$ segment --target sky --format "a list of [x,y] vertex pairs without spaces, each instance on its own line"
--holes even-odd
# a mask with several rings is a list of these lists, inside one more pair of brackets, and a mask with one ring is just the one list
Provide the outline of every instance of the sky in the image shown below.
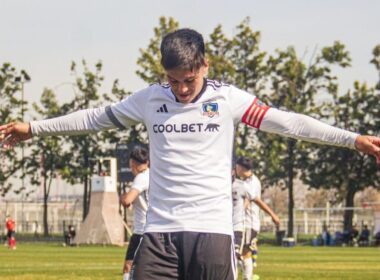
[[44,87],[53,88],[61,101],[74,96],[72,85],[74,78],[70,73],[71,60],[79,63],[84,58],[91,67],[99,60],[103,62],[105,81],[103,91],[110,91],[113,80],[119,79],[121,86],[128,90],[135,91],[147,85],[134,73],[137,69],[136,61],[139,55],[139,48],[145,48],[153,36],[153,28],[157,26],[160,16],[173,17],[184,27],[194,28],[203,34],[206,39],[217,25],[221,24],[225,33],[229,36],[233,36],[237,26],[245,17],[250,16],[252,29],[262,32],[261,49],[271,53],[276,49],[283,49],[290,45],[295,46],[301,57],[305,52],[311,54],[315,48],[321,48],[339,40],[346,45],[353,59],[352,68],[338,72],[342,89],[346,90],[357,80],[374,83],[378,77],[374,67],[369,64],[372,50],[376,44],[380,44],[380,18],[377,14],[380,10],[380,1],[373,0],[351,1],[336,0],[302,1],[289,0],[285,1],[264,0],[207,1],[149,0],[130,1],[126,0],[67,0],[63,1],[45,0],[0,0],[0,63],[9,62],[18,69],[24,69],[32,76],[32,81],[25,85],[25,98],[32,103],[38,101]]
[[202,33],[206,39],[217,25],[221,24],[225,33],[229,36],[235,35],[237,25],[246,17],[250,17],[253,30],[261,32],[261,49],[270,53],[277,49],[283,49],[289,46],[294,46],[301,56],[305,52],[312,53],[314,49],[330,45],[337,40],[345,44],[352,57],[352,68],[337,71],[342,91],[349,89],[355,80],[365,81],[372,85],[377,81],[378,75],[373,66],[369,64],[374,46],[380,43],[380,0],[321,0],[317,1],[283,0],[236,0],[232,1],[214,0],[203,1],[199,0],[186,1],[172,0],[67,0],[63,1],[49,0],[0,0],[0,63],[9,62],[18,69],[25,69],[33,79],[25,85],[25,99],[31,103],[37,102],[45,86],[54,89],[58,96],[58,100],[63,102],[74,96],[72,85],[74,78],[70,73],[71,60],[79,63],[84,58],[91,67],[100,59],[103,63],[103,72],[105,79],[103,91],[110,91],[112,82],[119,78],[121,86],[127,90],[135,91],[147,86],[134,72],[138,69],[136,62],[139,55],[139,48],[145,48],[154,34],[152,29],[157,26],[160,16],[172,17],[178,21],[181,27],[190,27]]

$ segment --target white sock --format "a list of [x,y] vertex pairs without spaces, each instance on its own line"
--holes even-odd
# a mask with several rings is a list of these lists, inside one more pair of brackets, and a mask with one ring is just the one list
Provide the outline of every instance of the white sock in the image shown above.
[[123,278],[123,280],[129,280],[129,273],[124,273]]
[[243,278],[244,280],[249,279],[249,280],[252,279],[253,267],[251,258],[247,258],[243,260],[243,268],[244,266],[242,273],[243,271]]

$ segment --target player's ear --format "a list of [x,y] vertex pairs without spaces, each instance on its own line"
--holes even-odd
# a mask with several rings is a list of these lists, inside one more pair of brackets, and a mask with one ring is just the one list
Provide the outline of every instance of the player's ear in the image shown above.
[[204,77],[207,76],[209,67],[209,62],[207,58],[206,59],[205,57],[204,62],[201,69],[202,73],[203,78]]
[[209,65],[209,61],[207,57],[204,59],[204,64],[203,64],[206,70],[207,71],[208,71]]

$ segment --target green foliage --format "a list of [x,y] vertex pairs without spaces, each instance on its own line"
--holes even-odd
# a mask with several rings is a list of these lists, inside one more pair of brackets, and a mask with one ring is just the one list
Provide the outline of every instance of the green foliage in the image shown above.
[[236,71],[236,70],[231,60],[230,56],[232,41],[226,37],[223,33],[221,25],[218,25],[210,36],[210,40],[206,44],[206,48],[207,58],[209,62],[209,67],[208,78],[218,80],[223,82],[230,83],[233,81],[233,77]]
[[[208,78],[214,79],[233,84],[240,88],[253,93],[259,97],[265,88],[265,81],[267,73],[267,68],[264,61],[266,53],[259,50],[260,37],[260,33],[251,30],[249,18],[245,18],[236,28],[236,35],[230,39],[223,33],[222,26],[218,25],[214,30],[210,36],[210,40],[206,43],[206,47],[209,63],[209,69]],[[244,125],[240,125],[236,131],[236,141],[235,146],[237,155],[251,156],[257,158],[257,140],[255,136],[256,131],[253,130]]]
[[[110,156],[114,156],[114,145],[121,142],[124,143],[143,143],[147,144],[148,138],[146,128],[143,124],[138,124],[127,128],[121,131],[119,130],[108,130],[101,132],[101,138],[103,143],[108,147],[113,147],[105,151],[105,155]],[[112,102],[116,102],[120,101],[128,96],[132,94],[132,92],[128,92],[121,88],[120,88],[118,80],[115,80],[112,87],[111,94],[104,94],[103,97],[105,101]]]
[[161,65],[160,43],[163,37],[167,34],[177,29],[179,25],[173,18],[166,19],[164,16],[159,19],[159,27],[154,28],[154,37],[151,39],[147,49],[140,49],[140,56],[137,61],[137,63],[141,68],[141,70],[137,70],[136,73],[141,79],[150,84],[158,82],[160,83],[166,80],[164,71]]
[[[290,47],[285,50],[277,50],[276,55],[271,55],[268,60],[268,69],[270,85],[270,92],[262,98],[271,105],[280,109],[311,115],[317,118],[320,114],[320,107],[316,103],[316,97],[326,93],[336,94],[338,90],[336,82],[336,78],[332,73],[332,66],[335,64],[345,66],[350,59],[341,44],[336,43],[332,46],[323,48],[319,55],[312,54],[311,62],[307,66],[297,54],[294,48]],[[260,135],[260,139],[262,144],[263,157],[268,159],[263,167],[262,172],[269,176],[264,176],[264,182],[269,185],[288,180],[289,163],[295,169],[296,173],[304,167],[307,163],[307,156],[309,152],[303,142],[295,142],[293,151],[294,155],[292,162],[289,161],[289,145],[293,145],[293,141],[273,135]]]
[[[380,188],[380,171],[373,157],[347,149],[338,149],[333,147],[323,146],[316,150],[306,166],[306,171],[301,178],[312,187],[334,188],[339,190],[345,198],[346,202],[346,207],[353,207],[354,197],[355,193],[366,188],[371,186],[376,188]],[[349,90],[345,95],[340,96],[335,94],[332,102],[324,105],[324,114],[327,120],[331,116],[333,116],[333,125],[339,127],[362,134],[379,135],[380,129],[380,110],[378,104],[380,104],[380,94],[372,88],[370,88],[364,83],[355,82],[353,91]],[[352,213],[345,213],[345,229],[349,230],[352,226]]]
[[[73,184],[78,183],[87,183],[88,177],[92,174],[91,165],[92,164],[91,159],[95,159],[102,155],[101,137],[100,134],[87,134],[89,135],[71,136],[66,136],[66,143],[70,144],[70,149],[64,152],[65,157],[70,158],[62,175],[64,179]],[[71,71],[75,78],[75,83],[78,91],[73,99],[62,106],[62,113],[65,114],[79,110],[84,109],[92,108],[100,105],[100,95],[99,90],[104,79],[102,75],[102,63],[100,62],[96,63],[94,71],[88,68],[86,61],[82,61],[83,72],[80,75],[77,71],[77,66],[75,62],[72,62]]]
[[[40,137],[35,139],[30,145],[30,152],[25,161],[26,165],[26,174],[29,176],[31,185],[39,186],[43,185],[44,205],[43,221],[44,229],[44,234],[46,237],[49,233],[48,226],[48,200],[53,179],[57,178],[60,172],[66,165],[66,163],[69,159],[66,154],[65,157],[63,151],[64,143],[62,138],[57,136],[51,136],[47,137]],[[35,103],[33,105],[34,110],[44,119],[56,117],[62,114],[62,112],[55,95],[53,91],[49,89],[44,89],[40,99],[41,107]]]
[[[293,47],[289,47],[285,50],[277,50],[275,55],[271,55],[268,60],[268,69],[270,85],[270,93],[263,99],[269,101],[270,105],[281,109],[309,115],[316,117],[320,114],[320,106],[316,106],[316,97],[328,92],[336,95],[338,88],[336,81],[336,77],[332,74],[332,66],[336,64],[342,67],[348,66],[350,59],[342,44],[335,42],[333,46],[323,48],[319,55],[313,54],[309,65],[306,65],[298,55]],[[308,163],[308,156],[310,152],[306,143],[272,135],[261,135],[260,133],[259,137],[261,144],[262,158],[268,159],[263,162],[262,169],[264,183],[270,185],[272,184],[285,183],[289,192],[289,207],[288,212],[289,218],[288,231],[288,235],[292,237],[293,225],[293,209],[294,205],[293,194],[293,181]]]
[[[0,124],[3,124],[18,120],[21,120],[27,104],[26,100],[22,100],[22,92],[24,83],[30,81],[30,76],[23,70],[19,71],[9,63],[3,63],[0,69]],[[16,173],[22,166],[22,162],[17,155],[17,150],[11,149],[0,151],[0,195],[4,196],[11,190],[13,185],[8,180],[9,178],[14,177]]]
[[376,85],[376,89],[379,90],[380,90],[380,44],[376,46],[375,47],[373,50],[373,58],[370,62],[374,65],[377,70],[379,75],[379,79]]

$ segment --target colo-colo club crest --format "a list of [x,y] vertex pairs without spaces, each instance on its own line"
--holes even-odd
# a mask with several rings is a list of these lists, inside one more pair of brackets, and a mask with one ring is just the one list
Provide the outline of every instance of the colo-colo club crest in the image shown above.
[[202,109],[204,117],[205,116],[207,116],[211,118],[217,115],[218,117],[219,113],[218,108],[218,103],[214,103],[215,102],[211,103],[206,103],[202,104]]

